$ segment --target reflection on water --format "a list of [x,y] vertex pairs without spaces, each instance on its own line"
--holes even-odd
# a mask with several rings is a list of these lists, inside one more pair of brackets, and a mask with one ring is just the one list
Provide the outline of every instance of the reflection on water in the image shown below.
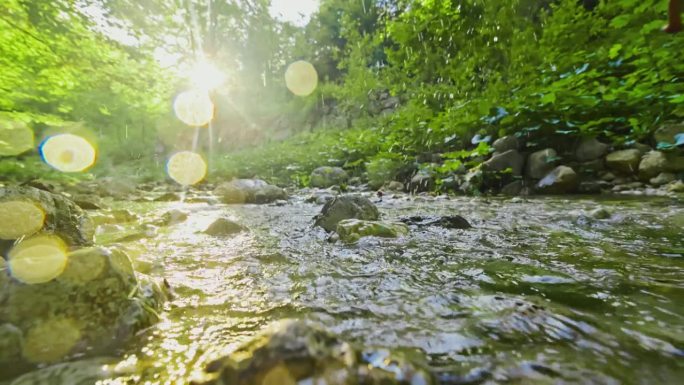
[[[321,207],[304,203],[302,197],[283,207],[247,205],[217,206],[190,204],[183,207],[191,213],[188,221],[162,230],[159,236],[127,244],[141,265],[152,266],[151,273],[166,277],[175,291],[175,298],[163,322],[142,335],[121,360],[130,369],[109,383],[137,382],[155,384],[184,383],[213,358],[231,351],[267,324],[286,317],[314,319],[345,338],[364,344],[425,353],[437,372],[464,374],[486,370],[492,383],[596,383],[673,384],[684,379],[684,240],[682,227],[684,205],[670,200],[628,201],[565,199],[504,200],[460,198],[451,200],[413,201],[403,198],[386,200],[378,205],[386,220],[414,214],[448,215],[461,214],[474,226],[471,230],[413,229],[408,237],[397,239],[362,239],[357,245],[331,244],[320,230],[311,228],[311,219]],[[216,217],[227,217],[251,229],[230,238],[214,238],[201,233]],[[169,207],[142,205],[133,209],[152,219]],[[613,214],[607,219],[593,219],[589,212],[601,206]]]

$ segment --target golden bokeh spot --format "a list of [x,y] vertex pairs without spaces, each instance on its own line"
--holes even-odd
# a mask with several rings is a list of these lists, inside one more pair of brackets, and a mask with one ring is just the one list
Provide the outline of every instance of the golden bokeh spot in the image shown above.
[[65,151],[61,154],[60,159],[60,161],[63,163],[72,163],[75,158],[73,151]]
[[68,318],[60,318],[46,320],[38,324],[29,330],[25,338],[23,349],[23,355],[28,361],[36,363],[50,363],[58,361],[68,355],[81,338],[81,332],[75,321]]
[[34,135],[32,130],[25,124],[21,122],[14,122],[0,119],[0,156],[15,156],[21,154],[34,148]]
[[48,282],[58,277],[65,269],[67,262],[66,246],[62,240],[57,237],[48,235],[40,235],[24,241],[13,247],[8,254],[8,261],[11,273],[13,277],[22,282],[29,284],[38,284]]
[[198,90],[192,90],[181,93],[177,96],[174,102],[174,110],[177,116],[181,121],[190,126],[203,126],[209,123],[213,118],[214,110],[214,106],[207,92]]
[[285,365],[280,364],[274,367],[265,374],[262,381],[262,385],[296,385],[297,382],[290,373],[288,369]]
[[89,168],[95,163],[96,157],[96,151],[93,145],[83,137],[71,134],[59,134],[49,138],[41,145],[41,151],[44,161],[51,166],[56,169],[63,172],[79,172],[84,171]]
[[182,185],[193,185],[203,180],[206,175],[207,169],[207,165],[202,156],[196,153],[188,151],[184,151],[175,154],[168,160],[167,169],[168,174],[173,180]]
[[84,284],[97,278],[105,268],[107,262],[106,257],[98,248],[91,247],[78,250],[68,254],[68,261],[66,267],[63,272],[59,277],[59,281],[65,281],[76,284]]
[[45,219],[45,213],[39,205],[29,201],[8,201],[4,202],[0,202],[0,239],[9,240],[17,239],[23,237],[32,235],[42,229]]
[[311,63],[304,61],[298,61],[291,64],[287,69],[285,75],[286,86],[292,93],[298,96],[307,96],[314,92],[318,83],[318,75],[316,70]]

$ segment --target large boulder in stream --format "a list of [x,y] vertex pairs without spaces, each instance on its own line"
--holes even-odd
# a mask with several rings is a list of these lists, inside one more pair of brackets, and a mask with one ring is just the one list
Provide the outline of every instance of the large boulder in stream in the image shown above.
[[312,187],[327,188],[332,186],[345,184],[348,180],[349,176],[345,170],[339,167],[331,167],[325,166],[314,169],[310,176],[310,184]]
[[83,246],[93,244],[94,227],[90,218],[78,205],[61,195],[26,186],[0,188],[0,253],[4,255],[15,240],[37,234],[49,234],[56,235],[69,246]]
[[54,278],[38,282],[23,280],[15,271],[1,266],[5,264],[11,265],[16,255],[10,254],[8,263],[2,258],[0,264],[0,348],[0,380],[26,372],[38,366],[64,361],[73,357],[94,356],[111,353],[132,337],[136,332],[151,325],[158,320],[158,312],[165,299],[165,293],[160,285],[150,280],[136,276],[131,261],[126,253],[117,248],[87,247],[65,254],[65,260]]
[[259,179],[237,179],[220,184],[213,192],[221,202],[228,204],[257,203],[257,204],[270,203],[279,200],[286,200],[288,197],[286,192],[281,188]]
[[425,363],[417,359],[382,349],[359,349],[320,328],[305,321],[284,320],[274,325],[228,356],[210,363],[206,368],[201,379],[192,384],[197,385],[242,385],[265,384],[293,385],[300,384],[351,385],[362,384],[369,385],[430,384],[436,382],[434,377],[427,369]]
[[314,226],[319,226],[329,232],[335,231],[339,222],[346,219],[356,219],[373,221],[379,219],[379,212],[376,206],[367,198],[357,195],[344,195],[336,197],[324,205],[320,213],[315,218]]

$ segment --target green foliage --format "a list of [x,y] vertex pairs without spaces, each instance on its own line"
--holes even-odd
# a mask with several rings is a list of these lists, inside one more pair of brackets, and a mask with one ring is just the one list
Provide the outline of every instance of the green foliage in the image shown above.
[[407,158],[398,154],[388,153],[380,153],[371,159],[365,164],[369,186],[374,189],[377,189],[383,186],[386,182],[394,180],[402,170],[406,168]]
[[[169,110],[174,94],[188,86],[160,67],[152,56],[159,49],[177,56],[182,70],[199,56],[207,57],[229,76],[226,86],[215,91],[217,151],[222,155],[215,160],[218,177],[261,176],[283,184],[307,185],[310,171],[320,165],[340,165],[354,173],[366,171],[373,186],[427,167],[443,188],[466,170],[476,168],[491,150],[480,138],[514,134],[532,150],[549,146],[565,150],[580,137],[597,137],[621,147],[642,141],[669,151],[682,143],[654,144],[651,133],[660,123],[684,119],[684,62],[679,59],[684,41],[658,31],[665,20],[666,2],[659,0],[628,0],[602,1],[589,11],[577,0],[512,0],[504,3],[478,0],[322,0],[320,9],[303,29],[274,19],[268,12],[269,1],[236,2],[219,0],[177,2],[120,0],[83,0],[105,12],[105,22],[97,21],[70,0],[40,1],[7,0],[0,18],[0,113],[30,125],[40,140],[52,127],[80,121],[99,140],[101,161],[95,172],[104,172],[132,161],[144,165],[126,170],[150,179],[162,174],[164,153],[155,149],[161,142],[166,152],[190,148],[191,136]],[[302,59],[315,63],[320,79],[319,89],[307,98],[295,97],[286,90],[283,74],[289,62]],[[126,30],[137,42],[135,47],[115,41],[105,31],[114,27]],[[379,94],[398,99],[402,107],[390,114],[378,106]],[[416,166],[413,158],[428,153],[441,153],[442,164]],[[304,133],[325,126],[324,132]],[[154,163],[155,173],[143,169]],[[276,140],[297,134],[281,144]]]

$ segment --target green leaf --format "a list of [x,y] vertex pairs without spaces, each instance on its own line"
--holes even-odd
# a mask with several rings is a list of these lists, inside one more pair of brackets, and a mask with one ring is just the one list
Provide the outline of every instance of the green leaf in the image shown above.
[[622,28],[626,26],[629,22],[632,16],[628,14],[624,14],[615,18],[611,21],[610,26],[614,28]]
[[545,94],[542,98],[542,103],[545,104],[551,104],[556,102],[556,94],[552,92],[551,93]]
[[621,50],[623,47],[623,45],[618,43],[612,46],[609,52],[609,57],[610,59],[614,59],[619,55]]

